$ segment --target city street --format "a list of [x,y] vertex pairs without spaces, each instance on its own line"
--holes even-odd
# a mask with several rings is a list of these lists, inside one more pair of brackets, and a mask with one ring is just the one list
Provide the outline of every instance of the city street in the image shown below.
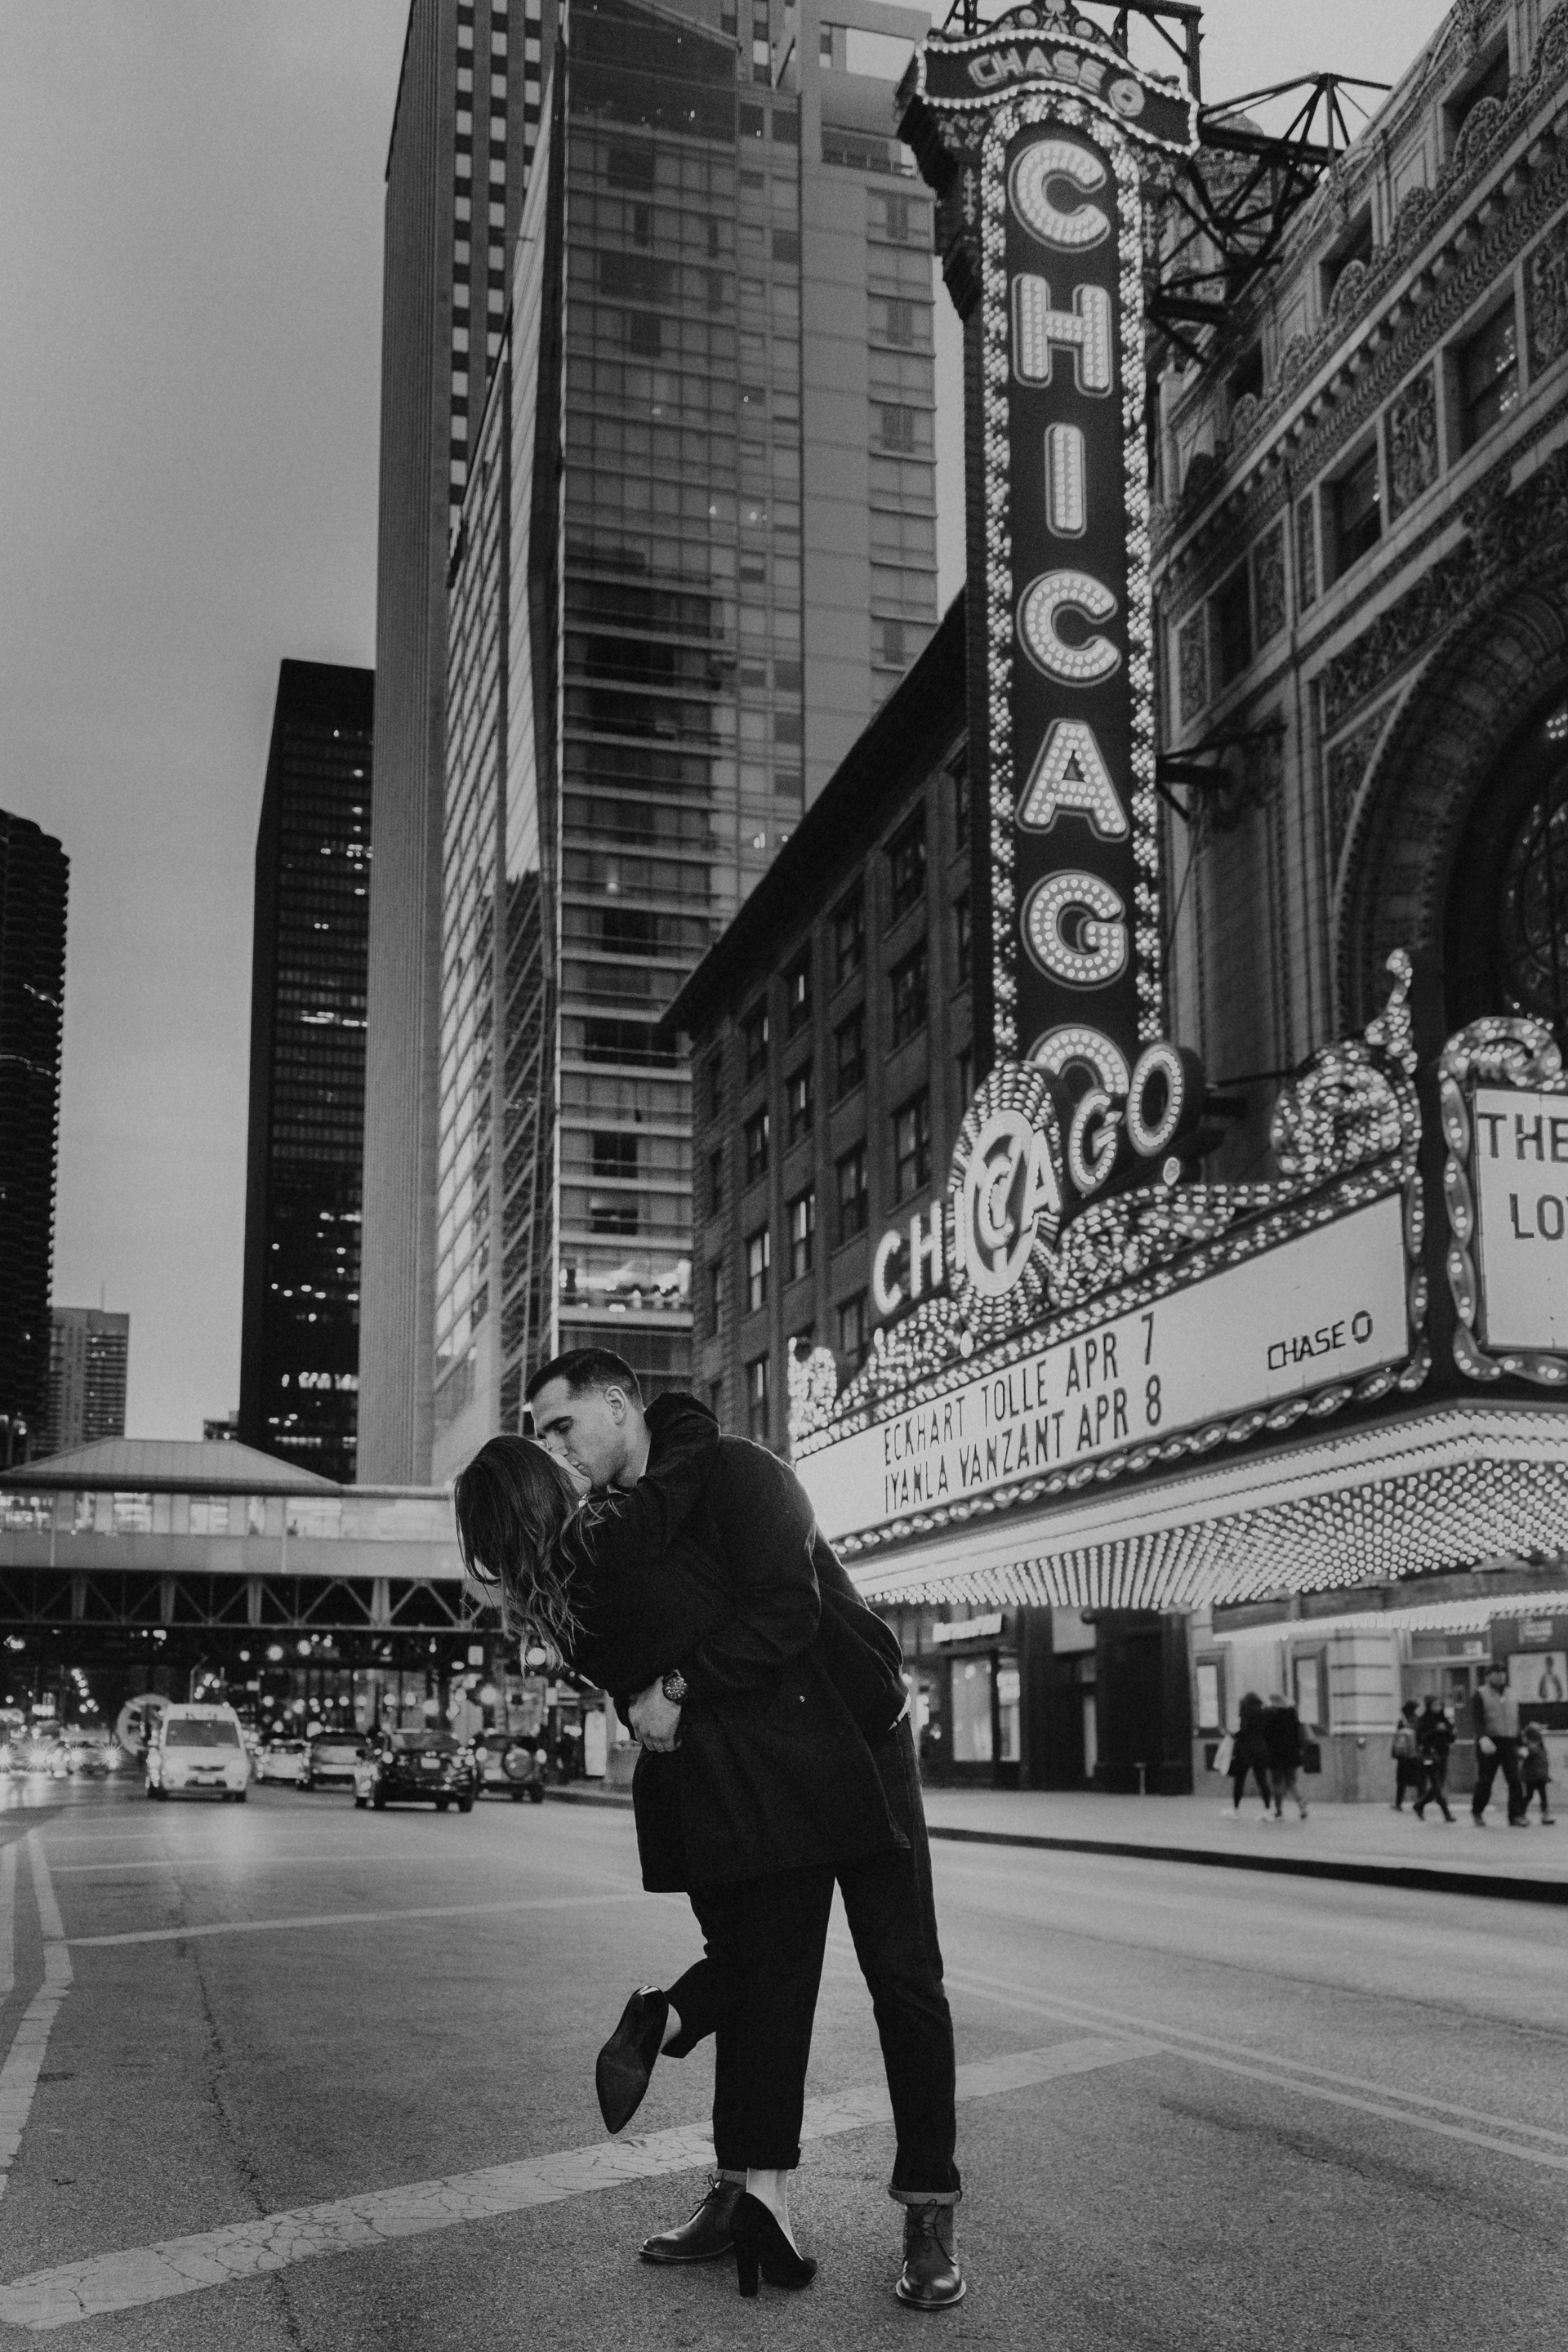
[[481,1805],[473,1815],[354,1811],[346,1797],[252,1789],[247,1807],[142,1802],[139,1784],[10,1787],[0,1827],[0,2343],[45,2332],[73,2347],[702,2347],[753,2337],[858,2348],[938,2328],[959,2344],[1097,2348],[1406,2347],[1466,2341],[1528,2352],[1560,2339],[1567,2292],[1568,2063],[1561,1919],[1552,1909],[1091,1856],[939,1845],[933,1856],[959,2043],[966,2304],[941,2319],[908,2315],[891,2299],[899,2218],[882,2193],[890,2150],[870,2011],[843,1934],[836,1931],[817,2022],[796,2223],[823,2270],[808,2294],[741,2306],[728,2265],[675,2273],[638,2263],[638,2239],[684,2214],[700,2189],[710,2061],[665,2063],[630,2134],[608,2142],[593,2100],[592,2057],[633,1981],[675,1975],[694,1949],[685,1902],[640,1893],[629,1814],[616,1809]]

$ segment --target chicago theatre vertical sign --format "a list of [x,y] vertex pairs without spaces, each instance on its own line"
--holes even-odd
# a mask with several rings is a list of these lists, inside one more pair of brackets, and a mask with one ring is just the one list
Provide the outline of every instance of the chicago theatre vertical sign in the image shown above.
[[1016,9],[984,33],[927,39],[905,84],[902,131],[940,198],[939,232],[948,285],[966,321],[972,753],[978,938],[977,1043],[984,1063],[1031,1062],[1114,1105],[1126,1100],[1132,1066],[1162,1028],[1142,302],[1143,178],[1159,155],[1188,152],[1196,142],[1196,108],[1184,92],[1132,67],[1100,27],[1064,6]]

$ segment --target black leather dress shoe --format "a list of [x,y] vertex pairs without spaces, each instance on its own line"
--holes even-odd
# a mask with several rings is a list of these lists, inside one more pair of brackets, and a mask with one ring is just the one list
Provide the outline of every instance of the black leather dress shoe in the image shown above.
[[716,2173],[710,2175],[707,2189],[687,2223],[647,2239],[639,2249],[641,2258],[649,2263],[669,2264],[711,2261],[730,2254],[733,2244],[731,2225],[734,2210],[744,2191],[744,2181],[731,2181]]
[[612,2134],[620,2131],[641,2105],[660,2047],[670,2011],[668,1998],[658,1987],[642,1987],[632,1993],[615,2031],[597,2056],[595,2074],[597,2095],[606,2126]]
[[954,2250],[954,2206],[944,2202],[906,2206],[903,2267],[894,2291],[900,2301],[918,2309],[935,2310],[953,2305],[963,2299],[967,2288]]

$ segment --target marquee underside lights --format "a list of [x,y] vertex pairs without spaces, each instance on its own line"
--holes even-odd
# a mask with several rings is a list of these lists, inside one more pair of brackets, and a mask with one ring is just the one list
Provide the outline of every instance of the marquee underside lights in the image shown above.
[[844,1549],[858,1589],[879,1603],[1181,1610],[1295,1591],[1322,1591],[1561,1549],[1568,1518],[1568,1463],[1554,1416],[1543,1408],[1480,1404],[1428,1411],[1249,1461],[1229,1459],[1160,1489],[1157,1503],[1126,1488],[1117,1506],[1103,1496],[1044,1516],[994,1523],[984,1536],[932,1540],[905,1551]]

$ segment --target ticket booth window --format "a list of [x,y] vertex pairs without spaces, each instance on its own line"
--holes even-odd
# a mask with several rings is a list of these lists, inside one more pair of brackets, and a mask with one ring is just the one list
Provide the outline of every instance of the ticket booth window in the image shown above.
[[1195,1700],[1197,1729],[1201,1732],[1221,1732],[1224,1727],[1220,1661],[1216,1660],[1200,1660],[1195,1666]]
[[1320,1731],[1327,1727],[1327,1707],[1323,1653],[1315,1652],[1298,1655],[1293,1659],[1294,1699],[1296,1709],[1303,1728],[1310,1731]]
[[995,1676],[997,1733],[997,1759],[998,1762],[1017,1764],[1021,1761],[1021,1674],[1016,1657],[1003,1655],[997,1661]]
[[952,1753],[954,1765],[992,1763],[994,1755],[992,1708],[992,1665],[989,1657],[954,1659],[952,1671]]

